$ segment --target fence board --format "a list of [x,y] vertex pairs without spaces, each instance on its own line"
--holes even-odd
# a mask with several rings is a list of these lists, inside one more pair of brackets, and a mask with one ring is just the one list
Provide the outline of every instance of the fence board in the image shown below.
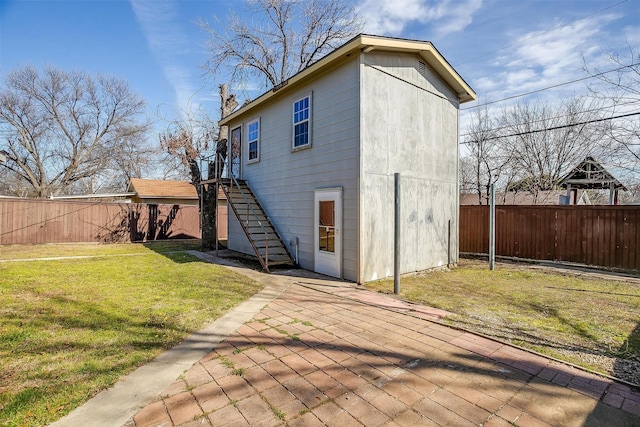
[[118,203],[63,201],[20,199],[0,199],[0,245],[19,244],[91,242],[123,242],[156,240],[180,238],[200,238],[199,213],[197,206],[179,205],[157,205]]
[[[572,262],[596,266],[640,270],[640,240],[638,222],[640,218],[640,206],[521,206],[499,205],[496,209],[496,255],[522,258]],[[489,207],[485,206],[460,206],[460,252],[475,253],[488,253]]]

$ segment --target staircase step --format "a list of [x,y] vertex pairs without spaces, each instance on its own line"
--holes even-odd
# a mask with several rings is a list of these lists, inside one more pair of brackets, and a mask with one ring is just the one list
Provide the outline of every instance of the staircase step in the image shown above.
[[281,244],[279,237],[273,236],[268,239],[263,236],[255,238],[251,237],[253,241],[256,246],[264,246],[268,243],[269,246],[272,247],[278,246],[282,246],[282,242]]
[[[279,248],[272,248],[270,247],[268,251],[269,257],[270,258],[280,256],[280,257],[284,256],[288,258],[288,254],[285,249],[281,247]],[[267,252],[266,248],[257,248],[260,255],[264,257],[265,256]]]
[[269,260],[269,266],[288,265],[292,265],[292,267],[295,263],[293,260],[289,259],[287,260],[277,261],[273,261]]
[[269,266],[284,264],[294,265],[295,263],[280,238],[255,196],[245,181],[233,182],[229,179],[220,180],[227,199],[253,247],[264,269],[268,271]]

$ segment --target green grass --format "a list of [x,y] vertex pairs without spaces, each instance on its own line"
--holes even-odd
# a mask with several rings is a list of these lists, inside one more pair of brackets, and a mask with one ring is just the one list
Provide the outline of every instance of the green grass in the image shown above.
[[134,244],[106,244],[94,243],[72,244],[51,244],[29,245],[8,245],[0,246],[0,260],[7,260],[41,258],[83,256],[116,255],[127,255],[153,252],[160,253],[189,250],[201,250],[201,240],[167,240],[165,241],[155,241],[146,243]]
[[[610,358],[640,360],[640,286],[636,283],[598,279],[523,265],[499,263],[494,271],[489,270],[486,262],[463,260],[457,268],[402,277],[400,298],[447,310],[453,314],[442,320],[447,323],[492,336],[604,373],[617,375],[595,355]],[[389,293],[393,293],[393,280],[383,280],[366,284],[368,289]]]
[[102,390],[112,385],[121,377],[176,344],[209,321],[215,319],[260,289],[259,284],[221,267],[202,262],[180,250],[199,248],[199,242],[167,242],[159,244],[10,246],[0,248],[0,259],[81,255],[101,255],[95,258],[46,261],[17,261],[0,263],[0,422],[2,426],[40,426],[54,421]]

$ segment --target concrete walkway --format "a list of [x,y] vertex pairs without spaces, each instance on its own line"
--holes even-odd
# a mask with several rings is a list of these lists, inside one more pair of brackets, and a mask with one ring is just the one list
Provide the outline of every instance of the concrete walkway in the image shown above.
[[[138,371],[57,423],[62,426],[207,426],[211,425],[300,426],[399,426],[430,425],[473,426],[640,426],[640,393],[626,386],[507,345],[431,322],[447,313],[396,300],[391,296],[368,292],[348,283],[330,280],[303,270],[295,270],[267,275],[248,269],[230,267],[266,284],[267,289],[228,315],[234,317],[233,325],[214,324],[190,341],[197,349],[184,351],[189,356],[175,362],[176,366],[164,367],[170,357],[160,356],[153,373],[137,376]],[[203,335],[209,337],[202,343],[198,343]],[[208,256],[209,261],[223,262]]]

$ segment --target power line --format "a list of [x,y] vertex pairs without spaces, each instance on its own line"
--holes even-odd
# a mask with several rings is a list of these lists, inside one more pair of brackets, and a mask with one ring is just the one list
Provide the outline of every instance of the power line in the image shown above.
[[[497,140],[498,139],[531,134],[560,129],[572,127],[587,124],[606,121],[615,119],[628,117],[633,116],[640,115],[640,112],[631,113],[605,118],[595,119],[587,121],[564,125],[557,126],[529,131],[497,136],[488,138],[484,138],[483,141]],[[469,144],[475,142],[471,140],[460,142],[460,144]]]
[[565,82],[542,88],[532,91],[520,94],[514,95],[501,99],[495,101],[491,101],[481,104],[460,109],[460,111],[464,111],[481,107],[521,97],[530,95],[558,87],[575,83],[593,78],[598,77],[611,72],[618,71],[625,68],[630,68],[635,66],[640,65],[640,61],[632,64],[621,66],[617,68],[605,71],[592,75],[570,81]]
[[[614,108],[622,106],[626,106],[634,104],[640,103],[640,100],[634,100],[615,105],[604,107],[599,107],[591,109],[579,111],[578,113],[567,114],[534,120],[526,122],[528,124],[532,124],[540,122],[553,120],[560,119],[566,117],[581,115],[587,113],[598,111],[605,111]],[[514,125],[507,125],[499,127],[490,129],[492,131],[496,131],[512,127]],[[460,135],[462,137],[472,135],[471,131]],[[520,123],[516,126],[524,125],[526,123]]]
[[[540,33],[521,39],[514,43],[505,46],[493,51],[491,51],[463,62],[455,64],[455,68],[460,66],[484,57],[488,56],[516,45],[528,40],[539,37],[564,26],[569,25],[563,23],[558,25]],[[607,10],[615,7],[621,4],[626,2],[628,0],[622,0],[622,1],[589,14],[581,17],[569,22],[571,24],[581,20],[595,15]]]

